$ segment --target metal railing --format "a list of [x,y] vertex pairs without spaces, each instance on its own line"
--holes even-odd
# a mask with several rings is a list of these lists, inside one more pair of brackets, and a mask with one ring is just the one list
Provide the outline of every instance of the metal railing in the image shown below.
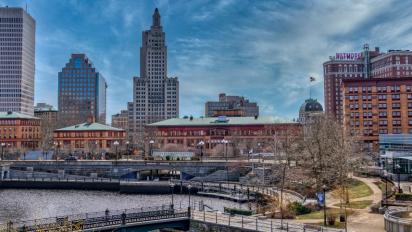
[[174,209],[170,204],[157,207],[146,207],[122,210],[118,210],[87,213],[40,219],[17,221],[10,221],[4,224],[0,224],[0,231],[40,231],[60,230],[77,231],[101,228],[104,227],[113,227],[142,222],[153,221],[165,219],[180,218],[185,218],[189,219],[189,213],[188,209]]
[[344,231],[339,229],[330,228],[314,225],[309,225],[301,223],[288,221],[284,220],[275,219],[261,218],[257,216],[250,216],[232,215],[216,211],[210,212],[193,210],[191,215],[191,219],[197,221],[207,223],[229,226],[235,228],[239,228],[258,231],[268,231],[272,232],[276,231],[305,232],[313,232],[317,231],[330,232],[339,232]]
[[411,225],[412,227],[412,218],[403,218],[396,215],[399,214],[411,212],[412,211],[408,208],[404,208],[400,209],[398,208],[394,208],[396,209],[388,209],[386,210],[384,215],[384,219],[395,223],[407,225]]
[[[247,185],[230,182],[212,182],[190,181],[185,181],[175,180],[174,183],[179,186],[180,184],[186,187],[190,184],[194,188],[201,190],[208,190],[224,192],[231,193],[244,193],[242,194],[259,193],[265,195],[276,196],[280,193],[280,189],[276,187],[263,186],[259,186]],[[283,189],[283,193],[293,196],[303,202],[306,198],[302,195],[298,193],[291,190]]]
[[25,182],[29,181],[38,182],[48,182],[46,181],[53,182],[93,182],[114,183],[118,183],[122,180],[114,178],[102,178],[82,177],[68,177],[64,178],[54,177],[15,177],[13,178],[7,178],[0,180],[5,182],[10,181],[20,181]]

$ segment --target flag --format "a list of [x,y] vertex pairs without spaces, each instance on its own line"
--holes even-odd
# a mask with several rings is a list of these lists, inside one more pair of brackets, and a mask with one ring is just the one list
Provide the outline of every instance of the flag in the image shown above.
[[316,80],[314,77],[310,77],[310,82],[312,82]]

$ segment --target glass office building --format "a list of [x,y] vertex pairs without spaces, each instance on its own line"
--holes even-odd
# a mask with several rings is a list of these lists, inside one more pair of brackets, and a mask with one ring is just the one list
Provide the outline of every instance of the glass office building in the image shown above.
[[58,75],[58,94],[59,126],[67,126],[86,122],[89,116],[93,116],[96,122],[105,124],[106,120],[106,93],[107,85],[104,78],[95,68],[93,64],[85,54],[72,54],[69,61]]
[[379,137],[380,162],[381,166],[389,173],[396,174],[401,173],[403,176],[402,180],[409,176],[412,172],[412,134],[380,134]]

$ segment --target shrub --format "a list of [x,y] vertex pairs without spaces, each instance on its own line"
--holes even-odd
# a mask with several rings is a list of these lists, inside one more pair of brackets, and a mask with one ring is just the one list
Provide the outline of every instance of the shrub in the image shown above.
[[395,195],[395,199],[401,201],[412,201],[412,194],[402,193],[398,193]]
[[328,225],[334,226],[333,225],[335,224],[336,220],[336,216],[334,215],[330,215],[326,217],[328,218],[327,219]]
[[166,156],[166,160],[169,161],[170,160],[170,156]]
[[298,202],[294,202],[290,204],[289,207],[296,215],[299,215],[311,213],[311,208],[304,206],[302,203]]
[[231,215],[235,214],[248,216],[252,215],[252,211],[248,210],[241,209],[235,208],[224,207],[224,212],[231,214]]

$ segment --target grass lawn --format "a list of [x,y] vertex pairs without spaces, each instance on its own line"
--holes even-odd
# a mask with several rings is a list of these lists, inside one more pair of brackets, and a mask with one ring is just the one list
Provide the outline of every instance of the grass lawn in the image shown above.
[[[354,199],[364,197],[371,196],[373,193],[372,189],[366,184],[364,182],[354,179],[350,179],[348,186],[348,189],[349,199]],[[332,196],[337,199],[340,198],[340,191],[339,189],[332,191]]]
[[[300,220],[307,219],[323,219],[323,210],[319,210],[321,211],[310,212],[312,213],[296,216],[296,219],[302,219]],[[335,215],[338,220],[340,213],[340,209],[334,208],[327,208],[326,211],[326,215],[331,215],[331,214]],[[349,210],[347,210],[347,213],[348,215],[353,214],[353,211]],[[344,213],[344,212],[345,211],[341,212]]]
[[[348,204],[350,205],[347,205],[347,208],[359,209],[363,209],[366,208],[371,205],[373,201],[371,200],[364,200],[360,201],[353,201]],[[340,205],[340,203],[336,204],[333,205],[339,207]]]

